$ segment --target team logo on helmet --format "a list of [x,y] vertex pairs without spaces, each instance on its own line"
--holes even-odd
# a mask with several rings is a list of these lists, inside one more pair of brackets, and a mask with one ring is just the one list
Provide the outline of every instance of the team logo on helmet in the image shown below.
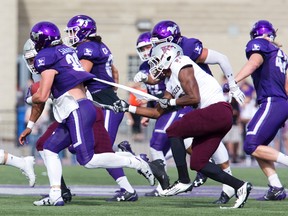
[[39,41],[39,35],[44,33],[40,31],[38,32],[31,32],[31,36],[32,36],[34,41]]
[[177,33],[177,26],[175,23],[175,25],[167,27],[167,31],[170,31],[172,35],[173,34]]
[[88,22],[92,21],[89,19],[83,20],[85,19],[80,18],[82,19],[78,19],[76,22],[81,26],[86,27],[88,26]]

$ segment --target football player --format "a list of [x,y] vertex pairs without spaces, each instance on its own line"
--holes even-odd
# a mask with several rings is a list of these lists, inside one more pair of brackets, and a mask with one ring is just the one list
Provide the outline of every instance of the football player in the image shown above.
[[[102,38],[97,33],[97,28],[95,20],[86,15],[79,15],[71,17],[67,24],[66,31],[68,35],[68,40],[70,45],[76,48],[78,57],[84,69],[99,78],[107,81],[119,83],[119,74],[118,70],[113,63],[113,57],[109,48],[102,42]],[[111,175],[120,186],[120,190],[111,198],[106,201],[136,201],[137,194],[125,175],[124,170],[119,168],[117,169],[108,169],[109,174]],[[91,93],[93,100],[98,102],[98,103],[111,105],[119,99],[116,92],[117,89],[114,88],[109,85],[97,82],[93,82],[87,86],[90,93]],[[114,144],[119,126],[124,116],[123,113],[115,113],[110,110],[103,109],[105,120],[105,127],[109,134],[114,151],[118,151],[118,146]]]
[[151,56],[149,60],[150,70],[150,75],[155,79],[164,74],[167,78],[165,96],[160,99],[156,108],[140,107],[131,106],[125,101],[121,100],[117,101],[114,105],[115,110],[121,112],[130,112],[153,118],[158,118],[168,109],[175,106],[191,106],[196,109],[189,112],[181,118],[170,125],[166,130],[171,146],[174,159],[178,172],[178,180],[172,185],[160,193],[161,196],[170,196],[185,192],[192,190],[193,184],[191,184],[186,162],[186,149],[184,143],[185,138],[193,137],[192,149],[190,160],[190,168],[200,172],[214,180],[230,186],[236,191],[237,197],[236,203],[230,208],[242,208],[246,201],[252,188],[251,183],[240,180],[228,174],[215,164],[208,161],[218,147],[222,139],[232,126],[232,108],[230,104],[226,102],[220,85],[214,78],[206,73],[194,62],[189,57],[184,55],[181,47],[174,43],[166,42],[158,45],[152,49]]
[[[237,100],[240,103],[242,103],[244,99],[244,95],[235,83],[232,72],[232,68],[227,57],[224,55],[216,51],[210,49],[204,48],[201,41],[195,38],[188,38],[182,35],[179,26],[174,22],[170,20],[165,20],[158,23],[153,27],[151,35],[151,40],[152,44],[158,44],[166,41],[173,42],[177,44],[183,49],[184,55],[188,56],[202,68],[208,74],[212,75],[211,71],[208,64],[219,64],[222,70],[229,82],[229,84],[233,90],[233,94],[231,93]],[[229,156],[226,148],[221,141],[219,148],[215,153],[212,158],[215,162],[215,163],[220,165],[223,170],[232,175],[232,171],[230,167],[229,160]],[[235,194],[234,189],[224,184],[220,197],[212,203],[219,204],[224,204],[228,202]],[[208,177],[199,172],[198,172],[194,181],[194,187],[198,187],[205,183]],[[150,83],[151,78],[147,78],[146,82]],[[186,145],[188,146],[188,140],[185,141]]]
[[259,107],[254,115],[248,124],[244,144],[244,150],[246,154],[251,155],[256,158],[259,165],[263,172],[267,176],[269,183],[269,188],[265,195],[257,200],[271,201],[284,200],[287,196],[284,188],[280,181],[275,168],[274,162],[288,166],[288,156],[269,146],[268,146],[275,136],[280,128],[283,127],[288,116],[288,105],[287,98],[288,86],[287,75],[288,59],[286,54],[280,49],[280,45],[274,41],[276,37],[276,31],[271,23],[266,20],[258,20],[253,26],[250,32],[251,39],[246,46],[246,52],[247,62],[235,77],[235,81],[239,82],[247,77],[251,75],[253,81],[257,96],[256,100]]
[[[35,43],[35,48],[38,53],[35,58],[34,64],[35,68],[41,75],[39,90],[25,101],[32,104],[41,104],[45,103],[52,93],[53,99],[53,113],[56,120],[60,123],[49,139],[44,143],[44,153],[48,175],[51,187],[49,195],[50,205],[59,206],[63,206],[64,202],[61,195],[61,184],[62,166],[58,154],[62,150],[68,147],[71,143],[76,152],[76,158],[79,164],[88,168],[120,168],[127,167],[137,169],[153,186],[155,181],[154,176],[148,163],[138,156],[123,154],[108,153],[94,154],[94,138],[93,125],[96,120],[98,114],[92,101],[87,98],[84,83],[87,81],[92,82],[95,76],[85,71],[80,62],[74,49],[63,44],[60,32],[58,28],[54,23],[44,21],[36,23],[30,32],[30,39]],[[32,112],[28,129],[32,129],[34,123],[41,114]],[[67,133],[72,142],[59,142],[63,136],[63,131]],[[24,144],[25,136],[19,138],[20,144]],[[99,125],[99,127],[104,127],[104,125]],[[85,115],[89,112],[89,116]]]

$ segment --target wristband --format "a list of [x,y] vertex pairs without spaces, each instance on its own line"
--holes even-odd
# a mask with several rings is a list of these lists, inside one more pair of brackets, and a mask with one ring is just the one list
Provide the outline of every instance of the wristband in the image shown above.
[[170,99],[169,101],[169,105],[172,106],[176,106],[176,99]]
[[32,96],[31,96],[27,98],[26,101],[27,104],[32,105],[33,101],[32,103]]
[[34,122],[29,120],[26,127],[32,130],[32,128],[33,128],[35,123]]
[[137,107],[135,106],[129,105],[128,110],[129,112],[135,114],[137,109]]

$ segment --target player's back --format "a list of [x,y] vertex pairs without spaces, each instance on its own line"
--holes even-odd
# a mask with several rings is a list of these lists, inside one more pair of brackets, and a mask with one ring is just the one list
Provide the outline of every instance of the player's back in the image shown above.
[[[85,59],[91,61],[93,64],[92,68],[90,72],[90,73],[94,74],[97,78],[111,82],[115,82],[112,75],[112,71],[113,57],[111,52],[107,46],[102,42],[90,41],[81,44],[77,46],[77,53],[78,57],[80,60]],[[111,86],[103,83],[97,82],[92,85],[88,85],[88,88],[90,92],[94,92],[103,89],[110,88]]]
[[262,38],[253,39],[249,41],[246,47],[246,55],[248,59],[253,53],[260,53],[263,57],[264,60],[262,65],[258,68],[255,71],[251,76],[253,80],[254,85],[257,95],[257,99],[258,103],[265,101],[267,97],[280,97],[286,99],[287,97],[285,89],[286,69],[287,71],[288,62],[286,54],[280,49],[275,45],[267,40]]
[[51,90],[54,98],[57,98],[72,88],[85,81],[92,79],[94,75],[87,73],[83,68],[78,58],[74,49],[69,47],[65,45],[59,45],[43,49],[39,52],[35,59],[35,66],[36,70],[40,73],[48,69],[53,69],[57,71],[57,73],[54,79],[53,84]]

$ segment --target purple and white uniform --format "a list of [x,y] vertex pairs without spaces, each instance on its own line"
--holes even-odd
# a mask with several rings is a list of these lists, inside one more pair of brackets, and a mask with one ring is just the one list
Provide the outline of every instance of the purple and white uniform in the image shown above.
[[265,39],[261,38],[257,38],[249,41],[246,47],[246,55],[248,60],[253,53],[258,53],[262,55],[264,60],[262,65],[252,73],[252,77],[257,96],[257,102],[260,106],[248,125],[246,138],[244,142],[244,149],[247,154],[252,154],[259,145],[268,145],[274,138],[279,128],[283,126],[288,116],[288,106],[287,97],[285,89],[285,80],[288,60],[286,54],[280,49],[272,43]]
[[[115,82],[112,75],[112,71],[113,57],[111,52],[105,44],[101,42],[90,41],[82,43],[77,46],[77,54],[79,59],[85,59],[90,61],[94,64],[90,72],[90,73],[96,76],[97,78],[111,82]],[[109,85],[103,83],[97,82],[92,82],[87,84],[88,89],[90,92],[94,100],[100,103],[104,104],[113,105],[113,103],[119,99],[113,88]],[[124,113],[115,113],[112,111],[103,109],[104,114],[105,118],[105,127],[108,132],[110,136],[112,145],[114,144],[119,126],[124,116]]]
[[[96,112],[93,103],[87,99],[83,99],[75,102],[78,107],[70,112],[68,112],[68,117],[61,119],[63,120],[50,138],[44,143],[44,148],[56,153],[58,153],[70,145],[72,143],[59,142],[57,141],[61,139],[62,133],[58,133],[58,129],[61,132],[63,128],[67,128],[73,145],[76,151],[77,160],[79,164],[84,165],[90,161],[94,154],[94,142],[93,125],[96,119]],[[49,47],[39,51],[34,63],[36,70],[40,73],[48,69],[54,69],[58,72],[55,76],[51,90],[54,100],[56,100],[62,97],[71,89],[79,84],[92,79],[94,75],[87,73],[83,68],[80,63],[75,50],[64,45],[57,45],[59,46]],[[85,115],[89,112],[89,116]],[[65,109],[70,107],[65,107]]]
[[[202,42],[199,40],[195,38],[189,38],[182,36],[182,38],[179,44],[178,45],[182,48],[183,52],[183,54],[189,57],[192,61],[196,62],[197,58],[198,59],[202,52],[203,48]],[[203,63],[198,63],[199,67],[212,76],[212,73],[208,65]]]

